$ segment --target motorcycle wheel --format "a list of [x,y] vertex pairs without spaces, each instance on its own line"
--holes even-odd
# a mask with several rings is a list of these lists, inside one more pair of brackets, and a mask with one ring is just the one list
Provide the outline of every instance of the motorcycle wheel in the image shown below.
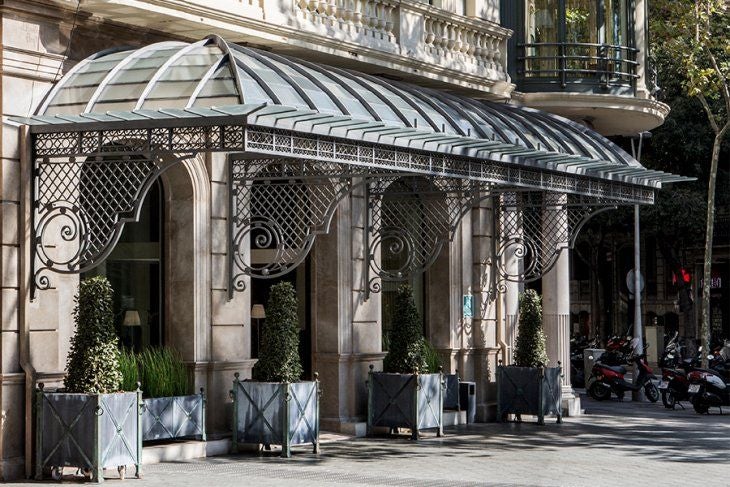
[[601,401],[610,399],[611,393],[610,388],[597,381],[589,387],[588,393],[594,400]]
[[675,409],[676,403],[676,398],[670,389],[669,391],[663,392],[661,394],[662,402],[665,407],[669,409]]
[[646,397],[650,402],[655,403],[659,400],[659,391],[655,384],[649,383],[644,387]]
[[709,405],[705,404],[700,398],[696,397],[694,397],[691,402],[696,413],[701,414],[705,414],[707,413],[709,409]]

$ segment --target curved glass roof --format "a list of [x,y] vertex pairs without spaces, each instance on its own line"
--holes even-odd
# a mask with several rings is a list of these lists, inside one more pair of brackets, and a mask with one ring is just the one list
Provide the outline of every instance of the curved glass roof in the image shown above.
[[33,124],[75,123],[153,118],[241,114],[255,105],[269,105],[268,114],[278,105],[298,114],[310,113],[309,121],[325,114],[330,120],[360,121],[382,127],[415,131],[426,134],[437,133],[445,141],[453,135],[453,142],[483,140],[494,141],[513,146],[515,151],[536,151],[575,158],[575,165],[593,164],[609,173],[651,172],[655,181],[669,180],[668,175],[654,171],[648,171],[618,146],[582,125],[554,115],[523,107],[474,99],[335,67],[321,65],[229,43],[216,35],[194,43],[163,42],[136,49],[118,49],[99,52],[79,63],[54,86],[35,116],[23,121]]

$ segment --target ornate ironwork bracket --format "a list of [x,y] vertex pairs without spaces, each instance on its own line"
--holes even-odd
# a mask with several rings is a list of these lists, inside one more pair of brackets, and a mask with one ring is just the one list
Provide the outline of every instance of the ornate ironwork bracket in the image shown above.
[[314,243],[316,236],[328,232],[331,221],[339,202],[351,192],[358,176],[363,176],[368,173],[367,169],[325,162],[315,164],[303,160],[287,159],[240,159],[230,159],[228,176],[230,193],[229,222],[229,298],[237,291],[245,290],[245,277],[269,279],[278,277],[291,271],[304,261]]
[[365,299],[369,299],[370,294],[381,292],[383,281],[404,281],[414,274],[425,271],[434,263],[445,244],[453,239],[460,220],[470,210],[477,196],[492,188],[490,184],[449,178],[427,178],[420,176],[393,176],[388,178],[370,179],[367,184],[367,204],[365,258]]
[[35,297],[36,290],[52,288],[49,273],[74,274],[85,272],[97,266],[111,253],[123,230],[125,223],[136,221],[148,190],[161,173],[192,155],[154,157],[149,154],[121,154],[116,147],[110,147],[110,151],[117,151],[108,155],[101,154],[87,158],[67,157],[40,157],[33,160],[33,196],[31,262],[32,269],[31,298]]
[[494,264],[490,270],[495,271],[490,298],[494,299],[498,293],[506,292],[508,282],[530,283],[538,280],[553,268],[564,249],[572,249],[580,231],[591,218],[607,210],[616,209],[615,205],[603,200],[574,195],[546,192],[505,192],[500,195],[495,210],[495,229]]

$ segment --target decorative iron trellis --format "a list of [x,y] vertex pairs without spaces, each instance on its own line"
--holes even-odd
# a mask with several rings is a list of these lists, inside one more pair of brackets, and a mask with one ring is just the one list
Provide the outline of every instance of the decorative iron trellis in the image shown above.
[[[495,256],[497,274],[496,291],[504,292],[506,282],[532,282],[539,279],[552,269],[564,249],[572,248],[580,230],[591,218],[602,212],[617,207],[606,200],[548,192],[505,192],[500,194],[495,216],[496,229]],[[509,256],[520,260],[516,265],[509,266]]]
[[[51,284],[48,275],[50,271],[65,274],[73,274],[85,272],[100,264],[110,253],[121,235],[125,223],[136,221],[146,194],[159,175],[174,164],[190,156],[169,157],[164,159],[147,154],[122,154],[117,153],[84,158],[58,158],[44,157],[34,160],[34,201],[32,242],[35,256],[31,263],[34,285],[39,289],[48,289]],[[110,147],[110,151],[116,151],[115,147]]]
[[[352,191],[355,178],[369,174],[365,169],[333,163],[315,164],[293,159],[232,159],[229,165],[230,210],[229,226],[230,278],[229,293],[245,290],[245,277],[274,278],[289,272],[301,264],[311,249],[317,235],[327,233],[338,203]],[[265,257],[254,259],[252,252],[258,252]]]
[[449,178],[425,178],[421,176],[392,176],[367,181],[368,194],[366,241],[366,264],[374,275],[366,285],[366,299],[370,292],[380,292],[382,288],[381,281],[405,281],[413,274],[424,271],[433,264],[445,244],[452,240],[461,218],[470,209],[477,195],[490,189],[490,185]]
[[[276,277],[296,267],[307,255],[317,234],[326,232],[337,203],[353,189],[353,178],[368,178],[376,204],[371,206],[373,239],[368,245],[368,264],[380,278],[399,279],[429,266],[452,233],[477,188],[500,186],[571,192],[604,201],[653,202],[654,188],[549,170],[539,164],[540,155],[533,157],[537,166],[463,157],[365,142],[352,142],[331,137],[231,123],[222,120],[158,121],[150,127],[64,132],[52,127],[37,127],[32,136],[34,177],[33,248],[33,290],[50,288],[49,272],[81,273],[101,263],[113,249],[126,222],[135,221],[148,188],[165,169],[197,152],[216,151],[243,152],[248,159],[234,159],[230,171],[231,197],[229,227],[229,292],[244,289],[244,277]],[[430,188],[416,188],[419,202],[392,189],[388,197],[381,194],[396,179],[395,173],[409,177],[435,178]],[[414,250],[401,269],[382,267],[374,257],[373,247],[394,255]],[[247,262],[249,241],[255,250],[270,252],[265,264]],[[409,214],[426,209],[423,219],[433,228],[417,231]],[[376,279],[366,283],[367,293],[380,287]],[[544,259],[534,266],[537,272],[548,267]],[[526,240],[520,237],[511,239],[511,246]],[[399,220],[409,225],[399,227],[390,223]],[[282,159],[253,159],[262,156]]]

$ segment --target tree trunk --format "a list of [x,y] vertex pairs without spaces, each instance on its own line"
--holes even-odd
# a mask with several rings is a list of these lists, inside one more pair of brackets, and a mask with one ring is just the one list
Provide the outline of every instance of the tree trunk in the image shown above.
[[702,368],[708,368],[708,361],[707,357],[710,350],[710,298],[711,278],[712,256],[714,232],[715,200],[715,194],[717,175],[719,157],[724,131],[716,134],[713,145],[712,157],[709,178],[707,201],[707,210],[706,235],[703,267],[702,308],[701,335],[701,340],[704,347],[702,355]]

